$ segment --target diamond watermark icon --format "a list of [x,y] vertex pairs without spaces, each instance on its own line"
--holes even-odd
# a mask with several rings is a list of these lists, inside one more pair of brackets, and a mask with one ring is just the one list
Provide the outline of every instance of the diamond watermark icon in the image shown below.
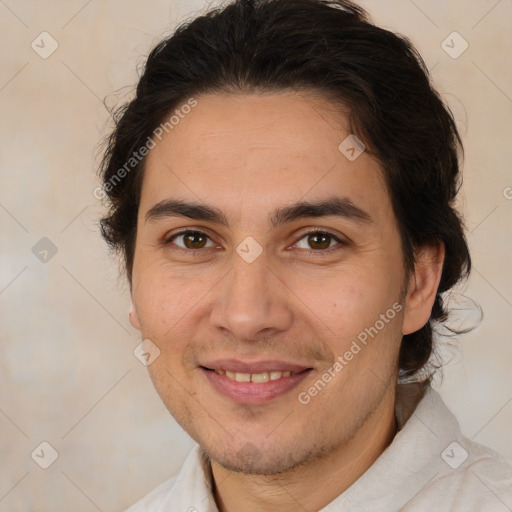
[[248,263],[252,263],[263,253],[263,249],[260,245],[254,238],[249,236],[247,237],[240,243],[236,249],[236,252]]
[[468,458],[468,452],[457,442],[455,441],[448,445],[445,449],[441,454],[442,459],[448,464],[451,468],[456,469]]
[[457,59],[466,51],[469,46],[468,42],[462,37],[460,33],[454,31],[445,38],[441,44],[441,48],[453,59]]
[[55,39],[47,32],[43,31],[32,41],[31,46],[34,51],[43,59],[49,58],[57,49],[59,45]]
[[151,365],[160,355],[160,349],[149,339],[145,339],[135,348],[133,352],[136,358],[146,367]]
[[42,263],[46,263],[52,259],[58,251],[57,247],[48,237],[42,237],[32,248],[32,252]]
[[56,451],[50,443],[44,441],[35,448],[31,454],[31,458],[43,469],[47,469],[56,461],[59,456],[58,452]]
[[350,161],[356,160],[365,150],[365,145],[355,134],[351,134],[343,140],[338,147],[339,151]]

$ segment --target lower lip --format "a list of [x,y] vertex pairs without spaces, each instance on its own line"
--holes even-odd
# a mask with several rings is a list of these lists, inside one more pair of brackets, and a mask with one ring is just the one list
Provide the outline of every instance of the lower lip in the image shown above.
[[213,371],[200,368],[202,372],[216,390],[236,403],[243,404],[262,404],[267,402],[290,391],[299,385],[309,374],[311,369],[305,370],[297,374],[264,383],[238,382],[228,378],[226,375],[219,375]]

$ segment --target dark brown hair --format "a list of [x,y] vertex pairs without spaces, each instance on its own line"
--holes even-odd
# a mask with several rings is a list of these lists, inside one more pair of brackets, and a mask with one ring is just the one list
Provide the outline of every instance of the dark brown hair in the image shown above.
[[420,55],[406,38],[373,25],[364,10],[347,0],[237,0],[180,26],[173,35],[160,42],[151,52],[137,86],[135,98],[115,112],[115,128],[108,141],[101,168],[104,195],[109,199],[109,212],[101,221],[102,235],[112,248],[122,253],[130,283],[136,235],[136,225],[145,158],[133,161],[133,168],[125,166],[154,134],[154,130],[178,107],[193,97],[212,92],[277,92],[285,90],[314,90],[346,106],[349,111],[350,129],[381,164],[400,231],[405,264],[408,271],[414,268],[415,249],[425,245],[443,243],[446,253],[440,284],[429,322],[419,331],[403,337],[399,358],[400,376],[408,378],[423,370],[433,350],[433,325],[447,318],[441,295],[470,273],[471,262],[461,220],[454,208],[454,201],[460,185],[459,157],[462,153],[462,144],[452,115],[431,84],[428,71]]

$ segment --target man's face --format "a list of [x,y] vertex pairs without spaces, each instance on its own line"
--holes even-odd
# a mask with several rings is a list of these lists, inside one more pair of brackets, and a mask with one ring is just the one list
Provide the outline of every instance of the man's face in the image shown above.
[[[338,147],[348,135],[345,116],[333,105],[318,97],[286,93],[261,95],[206,95],[197,97],[197,105],[151,150],[146,162],[138,220],[132,287],[135,312],[131,322],[162,351],[149,368],[151,378],[165,405],[184,429],[221,465],[237,471],[267,474],[283,471],[342,448],[363,427],[394,391],[397,373],[397,360],[402,331],[403,312],[397,305],[404,289],[405,275],[398,229],[378,163],[366,151],[352,161],[354,151],[343,153]],[[196,218],[174,215],[164,204],[171,199],[214,209],[222,214],[227,224],[208,218]],[[302,215],[276,215],[278,211],[303,201],[314,204],[338,198],[341,208],[321,216],[312,216],[313,210],[301,209]]]

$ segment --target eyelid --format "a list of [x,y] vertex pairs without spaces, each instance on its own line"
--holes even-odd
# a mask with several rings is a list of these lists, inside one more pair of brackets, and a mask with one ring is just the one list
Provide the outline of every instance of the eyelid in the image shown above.
[[[164,235],[161,240],[161,244],[165,246],[173,243],[173,240],[181,236],[189,235],[190,234],[206,236],[211,242],[215,243],[209,233],[202,229],[192,228],[186,228],[170,235]],[[204,249],[186,249],[182,247],[176,246],[176,250],[180,250],[186,252],[191,252],[201,250],[206,250]],[[206,249],[210,249],[213,247],[208,247]]]
[[328,254],[342,247],[347,246],[348,242],[332,232],[328,229],[319,227],[315,227],[301,233],[301,234],[293,244],[291,247],[295,247],[302,239],[309,235],[314,234],[324,234],[329,236],[338,243],[334,246],[324,250],[304,249],[299,249],[302,251],[306,251],[307,253],[322,254]]

